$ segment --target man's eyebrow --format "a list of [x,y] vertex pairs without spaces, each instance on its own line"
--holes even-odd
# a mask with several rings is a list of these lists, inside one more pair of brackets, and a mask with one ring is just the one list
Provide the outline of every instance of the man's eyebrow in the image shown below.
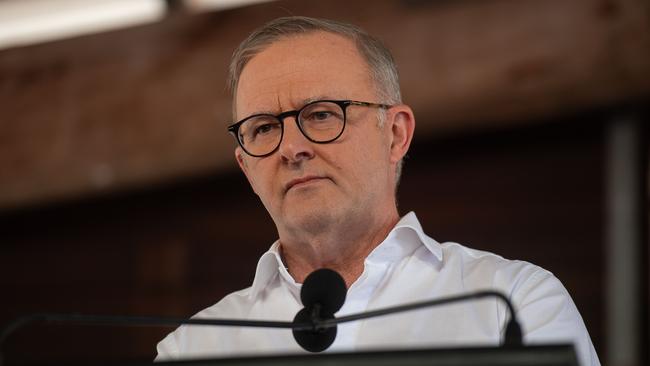
[[277,111],[267,110],[258,110],[254,112],[248,114],[241,119],[244,119],[252,116],[259,115],[276,115],[278,114]]
[[[302,108],[305,105],[316,101],[323,100],[331,100],[335,98],[333,98],[326,95],[318,95],[301,100],[299,105],[295,108],[298,109]],[[261,115],[259,114],[270,115],[276,115],[285,111],[280,112],[271,110],[258,110],[254,112],[249,114],[244,118],[246,118],[255,115]]]
[[272,115],[276,115],[277,113],[277,111],[269,110],[259,110],[252,113],[248,115],[250,116],[264,114]]
[[332,98],[328,96],[324,95],[319,95],[317,96],[312,97],[305,99],[303,99],[302,102],[301,106],[303,106],[312,102],[322,100],[331,100]]

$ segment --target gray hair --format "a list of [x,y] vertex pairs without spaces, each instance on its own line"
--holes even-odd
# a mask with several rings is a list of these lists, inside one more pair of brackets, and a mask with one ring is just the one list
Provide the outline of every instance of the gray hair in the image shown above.
[[380,40],[370,35],[360,28],[353,25],[331,20],[313,18],[301,16],[291,16],[278,18],[257,29],[246,38],[233,53],[229,69],[228,84],[234,100],[240,76],[247,63],[256,55],[275,42],[286,37],[311,33],[321,31],[340,35],[354,42],[358,50],[368,65],[370,73],[382,103],[393,104],[401,104],[401,96],[397,68],[390,52]]
[[[287,37],[307,34],[320,31],[339,35],[353,41],[362,57],[366,62],[377,93],[381,103],[392,105],[402,103],[398,72],[393,56],[386,46],[377,38],[372,36],[359,27],[349,24],[331,20],[313,18],[301,16],[291,16],[278,18],[253,31],[239,46],[233,53],[229,68],[228,85],[233,97],[233,117],[235,118],[236,94],[240,76],[244,68],[252,58],[275,42]],[[402,167],[402,160],[396,167],[396,183],[399,183]],[[381,110],[378,117],[379,124],[383,125],[385,111]]]

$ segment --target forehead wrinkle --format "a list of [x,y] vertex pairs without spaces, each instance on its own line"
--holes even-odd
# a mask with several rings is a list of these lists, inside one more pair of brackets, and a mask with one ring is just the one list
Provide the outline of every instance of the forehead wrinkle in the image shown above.
[[[248,115],[259,114],[272,114],[281,113],[290,110],[297,110],[310,103],[321,100],[327,100],[340,99],[342,96],[334,97],[339,93],[320,93],[306,97],[294,96],[294,92],[290,90],[286,92],[282,93],[283,88],[279,88],[280,91],[267,91],[260,94],[261,98],[259,99],[266,99],[262,94],[269,94],[272,96],[268,99],[274,98],[275,100],[270,108],[265,107],[260,109],[253,109],[254,112],[248,114]],[[259,105],[260,103],[254,101],[253,104]]]
[[[252,100],[248,100],[243,109],[248,109],[249,106],[251,110],[257,110],[264,113],[282,111],[284,106],[283,100],[287,93],[292,93],[292,89],[291,77],[299,72],[295,70],[291,70],[282,74],[268,75],[260,75],[258,74],[254,77],[260,79],[255,81],[262,85],[255,94]],[[294,97],[288,95],[289,104],[293,104]],[[263,108],[261,111],[256,108]]]

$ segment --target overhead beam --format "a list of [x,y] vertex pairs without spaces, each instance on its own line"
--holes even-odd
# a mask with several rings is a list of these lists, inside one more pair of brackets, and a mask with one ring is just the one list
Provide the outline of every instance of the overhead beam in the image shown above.
[[650,97],[650,5],[644,0],[582,0],[388,1],[314,1],[286,0],[201,15],[179,14],[152,25],[0,52],[0,210],[167,182],[233,167],[232,142],[223,127],[230,121],[230,99],[224,85],[229,57],[238,42],[252,29],[277,16],[300,14],[350,21],[381,37],[393,50],[400,69],[405,102],[413,106],[417,116],[417,140],[432,134],[460,133],[477,128],[530,123],[560,114],[631,101],[646,100]]

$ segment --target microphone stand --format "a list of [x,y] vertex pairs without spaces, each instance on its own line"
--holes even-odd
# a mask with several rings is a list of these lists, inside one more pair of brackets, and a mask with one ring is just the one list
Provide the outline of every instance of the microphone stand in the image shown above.
[[500,292],[492,290],[482,290],[477,292],[418,302],[353,314],[331,319],[314,319],[313,322],[315,331],[335,326],[338,324],[359,320],[387,315],[419,309],[434,306],[474,299],[478,299],[488,297],[496,297],[505,303],[508,308],[510,314],[510,318],[507,322],[501,346],[522,346],[522,333],[521,328],[516,318],[514,307],[508,298]]
[[507,305],[510,315],[504,332],[501,347],[515,347],[522,346],[522,330],[516,319],[514,307],[506,296],[495,290],[484,290],[466,294],[456,295],[438,299],[412,303],[352,314],[338,318],[322,318],[320,314],[320,304],[315,304],[307,321],[273,321],[234,319],[194,318],[189,319],[183,318],[143,316],[120,316],[42,313],[29,315],[17,318],[0,331],[0,366],[3,364],[2,350],[5,340],[15,331],[33,322],[48,322],[128,326],[132,325],[151,326],[168,326],[191,325],[216,326],[236,326],[285,329],[318,333],[343,323],[387,315],[456,302],[489,297],[497,297]]
[[232,319],[197,318],[190,318],[192,319],[169,317],[141,316],[86,315],[80,314],[70,314],[38,313],[23,316],[15,319],[2,329],[0,333],[0,366],[4,365],[4,356],[3,347],[6,340],[13,332],[30,324],[39,322],[54,323],[72,323],[88,325],[143,326],[167,326],[169,327],[183,325],[224,326],[235,326],[269,328],[290,329],[305,331],[310,331],[316,328],[313,323],[301,322],[268,321],[258,320]]

